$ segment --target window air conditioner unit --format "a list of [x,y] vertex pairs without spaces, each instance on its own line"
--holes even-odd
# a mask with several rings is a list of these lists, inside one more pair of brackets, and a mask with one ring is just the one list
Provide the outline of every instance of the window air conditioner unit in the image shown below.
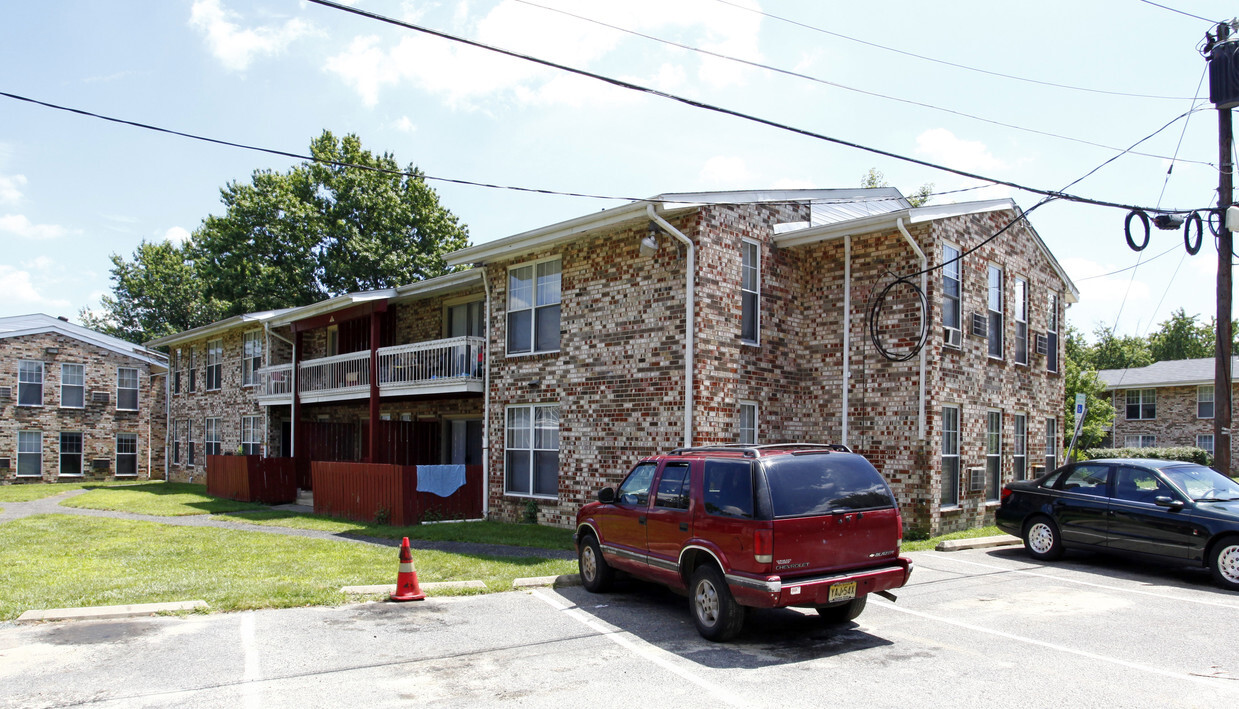
[[980,338],[986,338],[988,333],[987,320],[986,315],[979,313],[972,313],[971,335]]
[[105,472],[111,469],[111,459],[107,458],[97,458],[92,460],[92,470],[96,472]]
[[985,478],[986,469],[983,467],[973,467],[968,469],[969,487],[969,492],[977,492],[984,491],[986,482]]
[[950,347],[959,348],[961,345],[962,333],[959,329],[951,328],[944,328],[944,345]]
[[1044,356],[1048,356],[1048,340],[1047,336],[1041,334],[1037,334],[1035,340],[1035,351],[1037,355]]
[[0,387],[0,399],[12,399],[12,387],[5,386],[7,387]]
[[9,470],[11,467],[11,458],[0,458],[0,470]]
[[91,402],[105,405],[109,403],[110,395],[108,391],[91,391]]

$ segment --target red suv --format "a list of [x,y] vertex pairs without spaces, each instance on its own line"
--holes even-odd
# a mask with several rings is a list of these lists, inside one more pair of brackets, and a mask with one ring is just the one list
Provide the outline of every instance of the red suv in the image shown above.
[[618,570],[688,594],[691,614],[702,637],[717,641],[729,640],[742,628],[746,607],[810,607],[826,618],[841,622],[858,617],[870,592],[894,598],[889,591],[907,584],[913,562],[899,555],[903,521],[887,482],[865,458],[837,445],[776,444],[772,445],[685,448],[639,461],[618,488],[605,488],[578,512],[575,537],[582,583],[591,592],[606,592]]

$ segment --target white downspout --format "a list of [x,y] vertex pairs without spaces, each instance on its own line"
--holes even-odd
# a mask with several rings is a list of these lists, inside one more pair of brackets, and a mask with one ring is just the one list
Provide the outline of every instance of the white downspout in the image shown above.
[[689,238],[656,213],[653,203],[647,204],[647,213],[650,219],[659,225],[662,229],[685,245],[687,252],[686,283],[685,382],[684,439],[684,447],[693,447],[693,409],[694,405],[693,386],[693,372],[695,352],[695,245]]
[[490,439],[489,432],[491,423],[490,416],[489,388],[491,355],[490,351],[491,315],[491,292],[489,286],[487,270],[484,263],[473,267],[480,268],[484,286],[485,296],[484,315],[486,348],[484,354],[485,361],[484,374],[484,393],[483,456],[483,504],[482,515],[483,519],[489,519],[489,475]]
[[845,287],[842,323],[843,342],[842,385],[842,445],[849,446],[849,402],[850,380],[850,320],[851,300],[850,296],[851,288],[851,235],[844,235],[844,241],[845,259],[844,268]]
[[[919,353],[919,384],[918,388],[919,398],[918,429],[918,439],[925,440],[926,414],[926,348],[922,347]],[[897,228],[918,257],[921,271],[921,291],[927,295],[927,257],[904,226],[902,217],[896,219]],[[923,316],[926,320],[925,326],[929,327],[929,312],[924,312]]]

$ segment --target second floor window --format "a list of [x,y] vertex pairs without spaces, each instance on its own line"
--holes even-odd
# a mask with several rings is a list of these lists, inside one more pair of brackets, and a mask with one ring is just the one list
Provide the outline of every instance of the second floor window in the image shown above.
[[989,266],[987,271],[988,291],[987,299],[988,319],[987,327],[988,333],[988,354],[990,358],[1003,359],[1003,272],[1001,268],[996,266]]
[[222,363],[222,339],[208,341],[207,350],[206,375],[206,390],[217,390],[221,388]]
[[1059,299],[1057,294],[1051,294],[1050,299],[1047,326],[1047,372],[1058,372],[1058,361]]
[[43,363],[38,361],[28,361],[24,360],[19,362],[18,391],[18,406],[43,406]]
[[262,367],[262,349],[263,345],[260,331],[244,333],[242,368],[242,386],[250,386],[256,384],[256,371]]
[[560,343],[561,263],[558,259],[513,268],[509,271],[507,321],[507,350],[509,354],[517,354],[558,351]]
[[138,369],[121,367],[117,371],[117,410],[138,410],[138,384],[139,378]]
[[1126,392],[1126,419],[1134,420],[1156,419],[1156,389],[1145,389],[1137,390],[1133,389]]
[[187,390],[191,393],[196,391],[197,369],[197,348],[195,347],[189,349],[189,358],[188,379]]
[[961,309],[960,250],[948,244],[943,244],[943,290],[942,321],[944,333],[944,345],[959,348],[961,343],[961,321],[962,313]]
[[84,364],[61,364],[61,407],[84,408]]
[[760,255],[759,244],[746,240],[741,243],[742,258],[741,269],[741,284],[742,306],[741,335],[742,341],[755,344],[759,341],[760,323]]
[[1013,315],[1015,326],[1015,351],[1014,355],[1016,364],[1027,365],[1029,361],[1028,356],[1028,333],[1027,282],[1021,278],[1015,278],[1013,284]]
[[1202,385],[1197,387],[1197,418],[1210,419],[1214,417],[1214,387],[1211,385]]

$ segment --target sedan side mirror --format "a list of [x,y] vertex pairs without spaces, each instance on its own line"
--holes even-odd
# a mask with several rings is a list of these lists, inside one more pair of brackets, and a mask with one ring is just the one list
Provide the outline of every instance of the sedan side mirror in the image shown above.
[[610,487],[604,487],[597,494],[598,501],[605,504],[610,504],[615,502],[616,496],[614,488]]
[[1176,511],[1180,510],[1184,507],[1184,503],[1180,500],[1174,499],[1168,496],[1157,496],[1154,501],[1157,506],[1166,508],[1172,511]]

